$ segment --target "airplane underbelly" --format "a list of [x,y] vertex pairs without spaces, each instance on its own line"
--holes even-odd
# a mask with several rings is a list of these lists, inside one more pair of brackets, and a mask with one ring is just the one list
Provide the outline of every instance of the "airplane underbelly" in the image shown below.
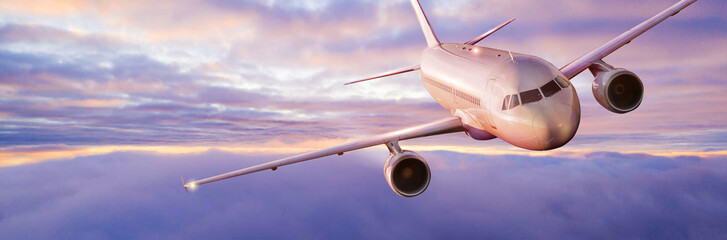
[[484,111],[477,109],[456,109],[453,115],[460,118],[465,129],[465,133],[472,138],[476,140],[487,140],[497,138],[487,127],[487,123],[483,121],[483,117]]

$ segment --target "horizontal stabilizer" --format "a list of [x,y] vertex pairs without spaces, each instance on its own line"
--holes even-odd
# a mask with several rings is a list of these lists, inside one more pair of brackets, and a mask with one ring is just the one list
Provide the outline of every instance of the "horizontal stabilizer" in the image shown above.
[[387,72],[380,74],[376,76],[364,79],[354,81],[346,83],[343,85],[348,85],[352,84],[371,80],[380,78],[394,75],[408,72],[415,71],[420,69],[420,65],[416,65],[414,66],[406,67]]
[[481,35],[465,43],[467,45],[474,45],[490,35],[495,32],[507,25],[515,20],[515,18],[513,18],[509,20],[484,33]]

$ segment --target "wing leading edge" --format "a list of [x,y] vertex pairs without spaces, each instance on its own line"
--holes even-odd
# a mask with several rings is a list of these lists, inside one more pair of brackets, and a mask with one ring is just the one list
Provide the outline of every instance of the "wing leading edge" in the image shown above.
[[337,154],[342,154],[349,151],[365,148],[393,141],[403,140],[455,132],[463,131],[462,123],[460,117],[449,117],[435,121],[399,130],[372,136],[332,147],[305,153],[262,164],[199,180],[187,183],[183,183],[185,188],[194,188],[199,185],[226,179],[238,176],[269,169],[275,170],[279,167],[300,162]]
[[680,11],[695,2],[697,0],[682,0],[677,3],[618,36],[605,44],[568,64],[560,69],[563,74],[570,79],[574,77],[589,67],[595,62],[599,61],[606,56],[623,46],[629,43],[629,42],[671,16],[676,15]]
[[515,18],[513,18],[509,20],[484,33],[481,35],[463,44],[470,45],[474,45],[476,44],[485,38],[504,27],[515,20]]
[[411,66],[398,69],[387,72],[377,75],[376,76],[363,79],[350,82],[344,84],[344,85],[348,85],[362,82],[376,79],[390,76],[408,72],[420,70],[420,65],[413,65],[415,66]]

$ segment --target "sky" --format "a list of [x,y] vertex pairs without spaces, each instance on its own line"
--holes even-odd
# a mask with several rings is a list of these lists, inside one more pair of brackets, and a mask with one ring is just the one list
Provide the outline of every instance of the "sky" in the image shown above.
[[[572,79],[581,100],[582,120],[576,137],[564,147],[544,152],[523,151],[500,140],[476,141],[460,133],[403,141],[401,147],[422,153],[432,167],[432,185],[422,196],[402,200],[387,187],[380,169],[388,153],[381,147],[292,166],[288,170],[247,176],[184,194],[179,177],[201,178],[302,152],[446,117],[450,114],[428,95],[417,72],[349,86],[342,83],[417,63],[426,42],[408,1],[279,1],[273,0],[151,1],[34,0],[0,2],[0,190],[0,238],[133,238],[266,237],[305,236],[315,238],[447,237],[540,238],[701,238],[724,235],[727,228],[727,120],[727,16],[727,4],[717,0],[700,0],[604,59],[609,64],[631,70],[643,80],[646,92],[640,108],[628,114],[614,114],[599,106],[589,90],[593,78],[587,71]],[[507,1],[473,0],[421,1],[438,38],[444,42],[465,42],[511,18],[518,19],[477,45],[536,55],[561,67],[676,2],[663,0]]]

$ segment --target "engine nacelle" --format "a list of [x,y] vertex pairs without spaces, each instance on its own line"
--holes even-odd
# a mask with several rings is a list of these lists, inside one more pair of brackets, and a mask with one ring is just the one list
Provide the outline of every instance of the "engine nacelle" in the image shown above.
[[431,174],[429,167],[425,160],[414,152],[405,150],[397,154],[391,154],[384,165],[384,172],[387,182],[394,192],[401,196],[408,197],[414,197],[424,192],[427,188],[430,182]]
[[641,103],[643,98],[644,88],[640,78],[632,72],[622,68],[617,68],[606,71],[601,71],[597,72],[596,77],[592,85],[592,92],[598,103],[608,110],[617,113],[626,113],[635,110]]

